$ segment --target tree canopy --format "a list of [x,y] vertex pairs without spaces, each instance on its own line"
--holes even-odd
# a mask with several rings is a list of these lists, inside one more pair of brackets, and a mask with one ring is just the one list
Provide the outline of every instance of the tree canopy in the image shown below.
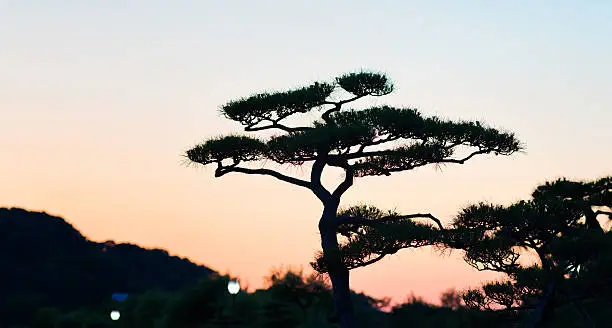
[[[509,280],[492,282],[479,289],[467,291],[464,295],[465,302],[470,306],[486,309],[502,306],[508,309],[533,309],[538,303],[538,299],[546,298],[550,308],[580,300],[609,295],[610,285],[608,261],[612,252],[612,234],[603,222],[612,219],[612,178],[606,177],[597,180],[584,182],[559,179],[537,187],[531,198],[508,206],[482,203],[469,206],[461,211],[452,224],[452,229],[447,232],[447,243],[452,247],[465,250],[465,261],[476,269],[502,272],[508,275]],[[537,263],[518,262],[530,253],[537,255]]]
[[[442,241],[440,233],[443,228],[439,220],[430,214],[421,214],[401,215],[393,211],[384,211],[373,206],[359,205],[344,209],[339,212],[340,223],[343,219],[349,222],[339,225],[338,232],[344,239],[340,246],[341,257],[346,267],[352,269],[368,265],[379,261],[387,255],[393,254],[402,249],[436,245]],[[317,272],[326,273],[328,269],[322,251],[311,264]],[[435,227],[431,224],[412,221],[413,218],[424,218],[431,218],[437,225]]]
[[[367,96],[385,96],[394,90],[393,84],[385,75],[371,72],[358,72],[341,75],[333,83],[316,82],[308,86],[289,91],[261,93],[228,102],[219,109],[224,116],[243,125],[246,132],[274,129],[281,132],[265,140],[240,134],[211,138],[187,151],[189,161],[205,165],[216,164],[215,176],[219,177],[232,172],[267,175],[312,190],[324,203],[330,201],[338,203],[341,195],[352,185],[354,177],[389,175],[396,172],[409,170],[429,164],[457,163],[461,164],[479,154],[508,155],[523,149],[513,133],[503,132],[476,121],[449,121],[435,116],[425,117],[415,108],[385,106],[377,106],[360,109],[344,109],[344,105]],[[377,208],[355,206],[338,213],[337,230],[349,240],[342,248],[344,264],[350,268],[366,265],[405,247],[415,247],[432,244],[428,225],[411,222],[412,217],[434,217],[428,214],[405,216],[394,213],[385,213]],[[248,167],[248,162],[260,162],[266,160],[281,164],[301,165],[307,162],[314,162],[310,180],[304,180],[269,169]],[[343,168],[347,172],[344,181],[331,193],[320,184],[320,175],[325,165]],[[289,126],[283,122],[290,117],[312,111],[321,111],[321,119],[301,126]],[[313,264],[320,272],[326,272],[322,254]],[[394,236],[403,233],[414,237],[410,242],[400,243]],[[329,101],[334,91],[345,96],[343,100]]]
[[[324,164],[345,168],[355,177],[386,175],[433,163],[462,163],[478,154],[492,153],[506,155],[520,150],[520,143],[512,133],[501,132],[478,122],[462,121],[456,122],[434,117],[424,117],[417,109],[411,108],[384,106],[369,107],[361,110],[353,109],[342,111],[344,105],[367,96],[382,96],[391,93],[395,87],[384,74],[366,72],[345,74],[335,79],[334,83],[315,83],[309,86],[289,91],[257,94],[229,102],[221,107],[221,113],[227,118],[242,124],[247,132],[275,129],[283,132],[266,140],[244,135],[231,135],[209,139],[187,151],[187,158],[194,163],[217,165],[216,177],[232,172],[270,175],[282,180],[313,189],[313,183],[290,177],[270,170],[246,168],[238,165],[245,163],[268,160],[281,164],[300,164],[321,159]],[[282,122],[292,116],[317,110],[322,111],[321,119],[302,126],[289,126]],[[340,101],[330,101],[330,97],[334,91],[342,91],[351,95]],[[473,148],[464,156],[452,157],[461,145]],[[404,142],[398,146],[379,147],[397,141]]]
[[[286,91],[260,93],[228,102],[219,109],[224,116],[243,125],[245,132],[273,130],[279,133],[265,139],[238,134],[209,139],[187,151],[185,156],[192,162],[204,165],[216,164],[215,178],[232,172],[265,175],[311,190],[323,204],[324,210],[319,222],[322,251],[312,265],[317,271],[328,273],[332,282],[334,301],[341,327],[355,327],[350,295],[348,270],[373,263],[402,248],[428,245],[435,241],[432,227],[409,220],[418,217],[426,217],[438,221],[431,214],[401,215],[394,213],[383,215],[381,210],[371,207],[353,207],[339,212],[340,198],[353,184],[355,178],[370,176],[388,176],[393,173],[410,170],[430,164],[464,163],[475,156],[484,154],[509,155],[522,149],[513,133],[504,132],[476,121],[452,121],[433,116],[426,117],[414,108],[384,105],[357,109],[343,106],[367,96],[379,97],[390,94],[394,89],[393,84],[385,74],[363,71],[341,75],[332,82],[316,82],[308,86]],[[254,169],[247,164],[269,160],[278,164],[302,165],[313,162],[309,179],[294,177],[262,167]],[[332,191],[326,189],[321,182],[322,172],[327,165],[345,170],[344,180]],[[312,111],[321,112],[319,119],[293,127],[286,120]],[[342,235],[348,240],[339,244],[338,234]]]

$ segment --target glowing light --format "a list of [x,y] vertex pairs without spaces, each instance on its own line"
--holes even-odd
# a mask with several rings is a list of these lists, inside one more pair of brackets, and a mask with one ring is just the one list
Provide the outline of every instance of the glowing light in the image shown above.
[[239,292],[240,288],[240,283],[237,281],[229,281],[227,288],[228,288],[228,292],[233,295],[237,294]]
[[110,316],[111,320],[115,321],[119,319],[120,317],[120,312],[116,310],[112,310],[114,311],[111,311]]

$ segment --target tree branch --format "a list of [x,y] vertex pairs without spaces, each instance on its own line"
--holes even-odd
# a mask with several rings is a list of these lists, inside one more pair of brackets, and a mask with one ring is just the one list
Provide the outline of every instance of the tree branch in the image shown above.
[[353,185],[354,179],[354,171],[352,167],[348,166],[345,170],[345,177],[344,179],[332,193],[332,197],[339,200],[342,195]]
[[331,102],[327,101],[323,104],[334,105],[334,107],[328,110],[322,114],[322,118],[325,122],[329,122],[329,119],[331,114],[340,110],[342,105],[359,99],[367,95],[359,95],[361,96],[356,96],[352,98],[337,102]]
[[368,143],[364,143],[360,145],[356,153],[357,154],[363,153],[366,147],[383,144],[384,143],[398,140],[401,138],[399,136],[389,135],[388,137],[379,139],[380,140],[373,141]]
[[[381,156],[392,155],[397,151],[392,149],[393,150],[387,150],[364,152],[358,152],[350,154],[344,156],[347,160],[360,158],[367,157],[372,157]],[[467,156],[463,158],[457,159],[450,158],[438,160],[434,163],[452,163],[463,164],[470,159],[475,156],[481,154],[485,154],[494,150],[492,149],[480,149],[471,153]]]
[[263,126],[255,127],[252,125],[245,127],[245,131],[251,132],[260,131],[264,130],[277,128],[287,132],[297,132],[304,131],[312,129],[311,127],[289,127],[279,123],[275,121],[274,120],[271,124]]
[[472,152],[471,154],[461,159],[444,159],[438,162],[441,163],[452,163],[463,164],[470,159],[475,156],[481,154],[485,154],[490,152],[493,150],[487,149],[480,149],[480,150]]
[[603,211],[599,210],[594,213],[596,215],[594,216],[603,215],[608,215],[609,218],[612,219],[612,212],[608,211]]
[[381,260],[387,255],[389,255],[386,253],[382,253],[384,254],[381,254],[377,257],[361,263],[357,264],[352,268],[363,267],[377,262]]
[[287,176],[275,171],[267,169],[253,169],[245,168],[234,166],[229,166],[223,167],[219,162],[219,165],[215,172],[215,177],[220,177],[228,173],[233,172],[237,172],[246,174],[267,175],[271,176],[283,181],[299,186],[307,188],[313,191],[313,186],[310,182],[303,180]]
[[433,215],[429,213],[420,214],[415,214],[395,216],[387,216],[379,219],[373,220],[358,217],[342,216],[338,216],[337,219],[338,224],[364,225],[367,226],[374,226],[377,224],[382,223],[402,220],[416,218],[428,218],[436,223],[440,230],[445,230],[440,221],[440,220],[433,216]]
[[318,198],[319,200],[325,204],[332,199],[332,195],[325,189],[321,182],[321,178],[322,172],[326,164],[325,160],[320,157],[315,160],[311,173],[311,177],[310,188],[313,192]]

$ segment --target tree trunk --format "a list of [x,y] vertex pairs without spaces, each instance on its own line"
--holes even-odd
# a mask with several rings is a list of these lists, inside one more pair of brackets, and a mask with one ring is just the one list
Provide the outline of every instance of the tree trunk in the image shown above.
[[585,219],[585,223],[588,229],[592,229],[597,231],[604,232],[604,230],[597,219],[597,215],[595,213],[592,209],[590,205],[585,208],[584,207]]
[[323,215],[319,223],[319,227],[323,252],[332,286],[334,308],[336,316],[341,328],[352,328],[356,327],[355,323],[353,306],[350,295],[349,278],[349,271],[344,264],[340,255],[339,246],[336,232],[337,228],[335,220],[338,206],[336,205],[325,206]]
[[[553,279],[546,287],[540,299],[536,308],[528,320],[527,328],[533,328],[541,326],[541,324],[547,320],[547,315],[551,310],[551,299],[553,296],[556,285],[555,279]],[[538,255],[541,262],[542,268],[544,271],[550,274],[552,270],[553,265],[546,256],[545,251],[541,248],[535,248],[535,250]]]
[[575,307],[579,312],[582,316],[585,323],[585,327],[587,325],[592,328],[596,328],[596,326],[594,322],[584,307],[581,301],[576,301],[572,302]]
[[555,284],[553,280],[548,286],[541,298],[539,303],[536,308],[532,314],[528,319],[527,328],[535,328],[541,325],[546,310],[548,310],[547,306],[549,306],[550,298],[554,292]]

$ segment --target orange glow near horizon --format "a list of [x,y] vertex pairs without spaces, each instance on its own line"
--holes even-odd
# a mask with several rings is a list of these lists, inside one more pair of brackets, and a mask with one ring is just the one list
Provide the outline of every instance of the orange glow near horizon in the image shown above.
[[[0,45],[0,118],[0,205],[39,210],[63,217],[92,240],[126,242],[161,248],[221,272],[230,272],[257,289],[270,269],[282,265],[309,268],[308,263],[321,247],[317,228],[322,206],[312,193],[268,177],[231,174],[215,179],[211,167],[185,166],[181,156],[188,148],[205,139],[240,131],[242,127],[219,116],[218,105],[256,92],[291,88],[315,81],[332,81],[338,74],[364,69],[386,72],[398,88],[392,95],[362,101],[354,106],[388,105],[417,107],[425,116],[435,115],[450,119],[478,120],[515,133],[525,144],[526,152],[507,157],[482,156],[460,165],[425,167],[387,177],[360,178],[342,199],[342,206],[364,203],[405,213],[430,212],[447,224],[463,206],[481,201],[505,204],[528,198],[537,185],[554,178],[591,179],[612,174],[612,137],[608,123],[612,120],[612,44],[610,40],[612,2],[584,5],[559,4],[553,8],[543,4],[512,2],[473,6],[430,2],[381,4],[375,2],[346,5],[315,0],[305,4],[277,0],[275,5],[250,2],[237,6],[222,2],[147,2],[147,6],[116,2],[80,2],[52,4],[16,1],[0,5],[0,32]],[[463,262],[459,253],[443,256],[428,249],[404,250],[371,266],[352,271],[352,288],[376,297],[390,296],[399,302],[412,293],[436,303],[442,291],[452,287],[463,289],[497,277],[492,273],[475,271]],[[269,166],[292,176],[306,175],[308,168]],[[325,185],[332,186],[343,178],[338,170],[325,171]]]

